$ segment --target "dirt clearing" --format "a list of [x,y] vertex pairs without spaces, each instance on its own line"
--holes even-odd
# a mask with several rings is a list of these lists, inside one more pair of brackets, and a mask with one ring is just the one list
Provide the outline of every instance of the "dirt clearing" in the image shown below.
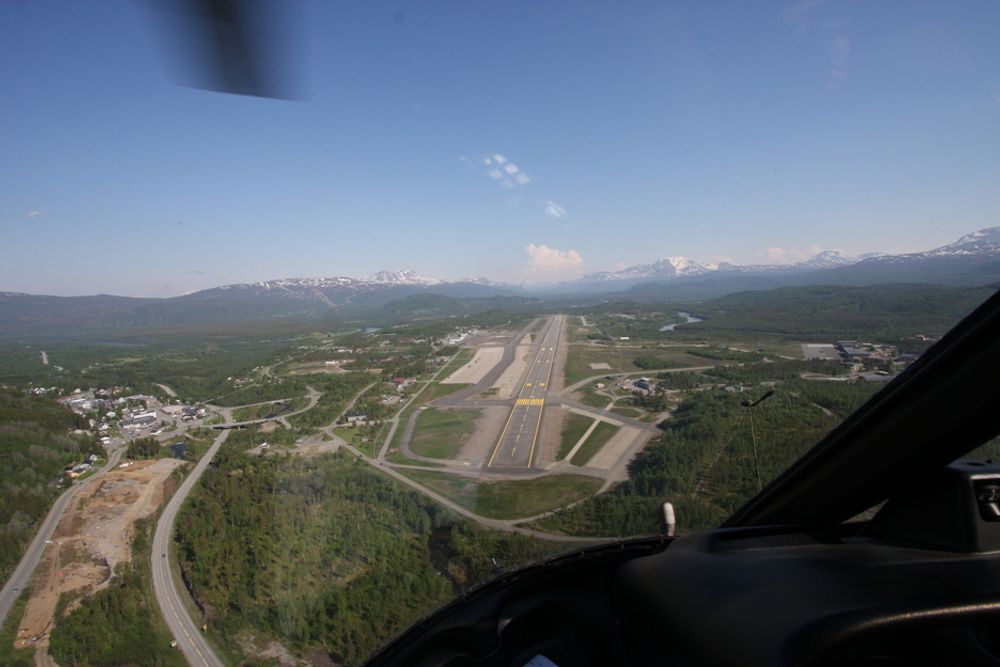
[[528,367],[530,358],[533,353],[533,346],[521,344],[517,346],[514,359],[508,367],[497,380],[493,387],[497,390],[496,397],[503,399],[512,397],[519,387],[519,383]]
[[443,380],[440,384],[474,384],[482,380],[485,375],[496,366],[502,357],[504,348],[500,346],[484,346],[477,349],[472,359]]
[[587,464],[589,467],[607,470],[612,469],[619,460],[626,452],[631,444],[640,433],[639,429],[623,426],[618,431],[590,460]]
[[456,459],[471,466],[485,465],[495,446],[500,432],[509,412],[509,408],[505,406],[491,406],[480,409],[480,415],[474,423],[474,431],[466,440],[459,451]]
[[[116,565],[130,560],[134,522],[155,512],[164,501],[164,486],[173,470],[184,462],[174,459],[161,460],[136,462],[127,468],[108,471],[97,482],[81,492],[71,501],[40,561],[31,583],[31,591],[15,642],[17,648],[32,646],[43,650],[47,649],[55,608],[61,594],[71,594],[78,599],[92,594],[105,587]],[[77,606],[74,601],[68,608]]]
[[561,442],[561,435],[567,412],[564,408],[554,405],[545,407],[535,453],[534,467],[544,468],[549,467],[556,461],[558,452]]

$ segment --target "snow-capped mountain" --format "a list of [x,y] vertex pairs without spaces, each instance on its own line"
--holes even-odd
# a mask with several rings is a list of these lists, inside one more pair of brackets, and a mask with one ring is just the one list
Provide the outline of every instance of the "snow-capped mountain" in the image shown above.
[[[266,290],[296,289],[303,288],[315,288],[320,289],[325,288],[348,287],[364,282],[350,277],[342,276],[338,277],[312,278],[287,278],[264,281],[249,284],[249,286],[262,288]],[[222,286],[216,289],[229,289],[248,286],[247,284],[233,284]]]
[[[370,312],[388,307],[390,312],[415,312],[439,306],[451,299],[482,300],[492,308],[506,298],[527,296],[523,288],[494,283],[484,278],[445,280],[424,277],[412,269],[393,272],[383,271],[364,279],[343,276],[288,278],[222,286],[170,298],[133,298],[103,295],[80,297],[60,297],[0,292],[0,337],[43,335],[119,332],[127,330],[257,321],[280,318],[322,318],[341,312]],[[673,256],[619,270],[587,274],[582,280],[561,284],[548,292],[567,294],[627,294],[626,298],[709,298],[740,291],[807,285],[871,285],[891,283],[923,283],[976,286],[1000,284],[1000,226],[968,234],[949,244],[923,252],[894,255],[870,254],[854,259],[835,251],[824,251],[798,264],[766,265],[703,264],[684,257]]]
[[953,243],[942,246],[920,254],[933,257],[947,256],[992,255],[1000,254],[1000,226],[977,231],[963,236]]
[[669,278],[673,277],[701,275],[713,270],[703,265],[685,257],[672,256],[674,257],[666,257],[651,264],[637,265],[620,270],[589,273],[581,279],[585,282],[599,282],[644,279]]
[[[853,257],[835,250],[824,250],[806,260],[791,264],[766,264],[740,265],[726,262],[702,263],[683,257],[668,257],[650,264],[640,264],[617,270],[588,273],[578,281],[562,284],[567,290],[577,285],[589,291],[622,288],[645,282],[672,282],[697,276],[701,281],[727,277],[733,279],[742,276],[792,276],[806,273],[816,278],[827,278],[833,283],[840,281],[891,281],[905,278],[915,281],[923,279],[941,280],[949,269],[942,262],[948,259],[966,258],[970,261],[989,262],[991,257],[1000,256],[1000,227],[985,229],[963,236],[953,243],[922,252],[893,255],[875,252]],[[792,278],[781,278],[785,283]]]
[[213,289],[259,288],[264,290],[287,291],[297,291],[313,289],[361,288],[376,286],[424,286],[447,285],[474,285],[498,287],[510,287],[482,277],[448,280],[423,276],[414,270],[405,269],[397,271],[381,271],[366,278],[355,278],[346,276],[324,277],[303,277],[274,279],[246,284],[234,284],[222,286]]
[[798,268],[809,269],[820,269],[851,265],[855,263],[859,260],[834,250],[823,251],[804,261],[793,265]]
[[410,269],[404,269],[397,271],[381,271],[369,277],[367,281],[380,284],[401,285],[433,285],[445,282],[439,279],[422,276],[414,270]]
[[805,261],[794,264],[774,265],[739,265],[725,262],[702,264],[685,257],[668,257],[653,263],[631,266],[620,270],[588,273],[582,278],[582,282],[592,283],[599,282],[650,280],[699,276],[715,273],[763,273],[779,271],[800,271],[830,268],[849,265],[859,261],[835,250],[821,252]]

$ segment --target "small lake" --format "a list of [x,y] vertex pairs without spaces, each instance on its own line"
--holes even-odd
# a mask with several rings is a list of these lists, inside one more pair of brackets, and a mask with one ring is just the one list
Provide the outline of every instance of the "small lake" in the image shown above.
[[[679,311],[678,315],[686,320],[684,323],[694,323],[703,321],[703,318],[693,317],[690,313]],[[671,323],[673,324],[666,325],[660,328],[660,332],[674,331],[676,326],[683,323]]]

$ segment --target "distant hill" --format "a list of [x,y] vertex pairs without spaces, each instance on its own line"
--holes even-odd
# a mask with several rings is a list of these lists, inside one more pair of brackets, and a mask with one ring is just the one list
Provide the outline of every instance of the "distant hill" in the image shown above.
[[15,293],[0,293],[0,337],[31,337],[68,338],[157,328],[295,318],[320,320],[340,313],[382,309],[386,304],[414,295],[430,293],[457,299],[517,295],[520,290],[487,282],[441,282],[431,283],[387,279],[374,280],[339,277],[284,279],[257,283],[222,286],[172,298],[133,298],[103,295],[78,297],[45,296]]
[[818,342],[829,342],[845,338],[860,338],[890,342],[905,337],[942,335],[996,291],[997,285],[982,287],[961,287],[921,284],[885,284],[860,287],[824,285],[779,288],[773,290],[740,292],[703,302],[677,305],[702,318],[705,322],[678,327],[678,331],[699,335],[698,331],[730,332],[736,335],[767,334]]
[[868,256],[862,260],[827,250],[799,264],[739,266],[729,264],[703,265],[683,257],[668,257],[652,264],[631,267],[619,271],[587,274],[582,280],[536,290],[496,283],[480,278],[446,281],[422,276],[411,270],[383,271],[362,280],[349,277],[291,278],[222,286],[172,298],[132,298],[107,295],[62,297],[0,292],[0,338],[61,338],[66,339],[162,329],[273,321],[320,320],[343,316],[416,317],[444,316],[494,309],[537,308],[541,298],[558,308],[603,298],[645,301],[711,299],[735,292],[809,285],[859,286],[892,283],[926,283],[957,286],[977,286],[1000,283],[1000,228],[989,228],[966,235],[951,244],[920,253]]
[[443,317],[490,310],[520,310],[546,303],[542,299],[530,297],[508,296],[498,296],[471,298],[457,298],[434,293],[411,295],[401,300],[388,303],[382,308],[386,313],[398,316],[423,317]]
[[745,289],[770,289],[786,286],[813,284],[863,285],[896,282],[922,282],[957,285],[981,285],[1000,280],[1000,227],[980,230],[964,236],[953,243],[923,252],[897,255],[878,254],[855,258],[830,250],[823,251],[804,261],[792,264],[768,265],[700,264],[684,257],[671,257],[646,265],[638,265],[612,272],[589,273],[579,280],[559,285],[550,291],[557,293],[596,293],[619,292],[638,298],[710,298]]

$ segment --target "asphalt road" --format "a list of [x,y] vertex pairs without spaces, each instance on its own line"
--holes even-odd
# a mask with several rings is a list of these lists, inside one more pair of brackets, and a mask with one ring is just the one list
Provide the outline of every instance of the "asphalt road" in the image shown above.
[[[222,667],[224,663],[217,657],[183,604],[183,596],[188,595],[172,576],[170,563],[171,559],[170,546],[177,514],[185,499],[230,433],[228,429],[220,432],[206,453],[199,461],[166,506],[157,524],[152,545],[151,562],[154,592],[163,617],[173,636],[189,664],[198,667]],[[224,414],[227,423],[231,421],[231,413],[225,410]]]
[[[311,410],[317,403],[322,393],[307,385],[307,393],[306,397],[309,402],[305,407],[295,411],[273,417],[250,420],[239,422],[234,422],[228,421],[223,424],[217,424],[211,425],[211,428],[217,430],[227,430],[274,421],[280,421],[284,427],[291,429],[291,427],[286,420],[286,418]],[[237,406],[227,409],[231,410],[262,405],[282,403],[290,399],[279,399],[277,400]]]
[[89,478],[70,487],[57,499],[39,528],[36,535],[9,579],[0,591],[0,626],[3,623],[20,594],[29,581],[46,547],[46,541],[51,539],[52,535],[72,497],[81,489],[88,486],[118,463],[125,448],[121,447],[109,454],[108,463]]
[[544,408],[545,397],[548,392],[562,325],[562,317],[558,316],[550,320],[542,336],[533,360],[525,376],[503,430],[486,467],[530,467],[533,461]]

